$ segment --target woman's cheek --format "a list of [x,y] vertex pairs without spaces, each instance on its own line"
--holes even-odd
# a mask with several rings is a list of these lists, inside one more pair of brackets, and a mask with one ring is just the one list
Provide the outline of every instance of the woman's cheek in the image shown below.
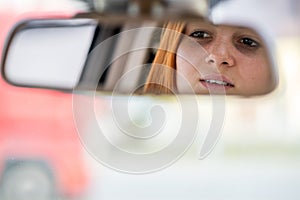
[[177,67],[176,72],[177,70],[176,77],[176,82],[177,88],[179,93],[193,93],[193,87],[196,77],[197,76],[195,76],[197,72],[190,63],[189,64],[186,60],[179,57],[177,59]]
[[270,80],[271,75],[269,74],[271,73],[269,64],[263,60],[258,59],[254,59],[251,61],[245,62],[241,68],[239,69],[241,69],[240,73],[242,78],[241,80],[243,85],[245,86],[244,91],[245,92],[247,92],[255,94],[260,94],[264,93],[269,92],[272,86],[272,84]]
[[188,76],[190,70],[189,69],[190,67],[188,62],[183,59],[179,57],[177,60],[177,73],[183,76]]

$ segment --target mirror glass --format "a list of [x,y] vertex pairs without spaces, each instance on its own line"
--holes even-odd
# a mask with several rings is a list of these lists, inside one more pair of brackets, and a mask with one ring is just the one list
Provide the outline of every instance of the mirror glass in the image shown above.
[[[211,94],[223,94],[249,96],[266,94],[275,89],[277,82],[276,71],[270,50],[271,43],[264,31],[249,23],[234,24],[217,24],[205,18],[198,17],[197,19],[165,21],[149,20],[128,20],[118,24],[112,20],[97,18],[98,22],[97,29],[93,26],[80,27],[80,31],[67,25],[63,29],[64,33],[52,28],[36,28],[24,31],[14,37],[9,49],[4,72],[7,79],[14,83],[44,87],[56,87],[83,90],[125,94]],[[26,52],[40,52],[40,48],[42,55],[37,56],[22,54]],[[27,39],[35,38],[33,43]],[[46,48],[51,47],[50,54]],[[34,82],[40,78],[41,82]],[[35,63],[34,68],[31,63]]]
[[20,28],[16,30],[10,43],[5,62],[4,74],[6,79],[10,82],[17,85],[52,88],[65,89],[72,89],[78,84],[92,40],[96,26],[96,24],[91,20],[43,20],[37,21],[26,22],[20,25]]

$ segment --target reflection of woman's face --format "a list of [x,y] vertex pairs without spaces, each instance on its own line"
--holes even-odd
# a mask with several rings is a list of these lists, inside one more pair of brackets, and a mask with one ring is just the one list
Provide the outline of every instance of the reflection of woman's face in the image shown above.
[[[195,41],[203,47],[193,48],[184,38],[178,47],[176,60],[177,66],[177,75],[176,80],[178,92],[186,92],[186,85],[184,79],[191,85],[195,93],[200,94],[206,94],[212,91],[220,89],[224,91],[224,87],[227,94],[237,94],[246,95],[263,94],[271,91],[274,86],[274,81],[269,59],[265,45],[261,38],[253,31],[247,28],[219,25],[215,25],[205,22],[199,22],[195,23],[191,23],[186,26],[185,34],[194,41]],[[179,77],[184,77],[183,79]]]

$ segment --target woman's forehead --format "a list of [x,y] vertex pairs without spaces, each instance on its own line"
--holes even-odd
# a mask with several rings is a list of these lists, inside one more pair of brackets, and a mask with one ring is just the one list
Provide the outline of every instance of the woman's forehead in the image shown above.
[[220,30],[228,30],[234,32],[239,32],[243,33],[245,32],[257,35],[259,34],[253,29],[248,27],[242,26],[236,26],[224,24],[213,24],[212,22],[204,20],[199,21],[195,21],[187,22],[186,29],[187,30],[197,29],[202,28],[206,28]]

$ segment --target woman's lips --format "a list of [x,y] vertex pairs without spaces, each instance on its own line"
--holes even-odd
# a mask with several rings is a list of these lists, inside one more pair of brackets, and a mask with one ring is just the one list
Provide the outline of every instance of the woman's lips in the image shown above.
[[209,89],[224,89],[222,88],[228,89],[233,88],[235,87],[232,81],[228,79],[228,78],[224,76],[213,75],[209,75],[202,78],[200,78],[200,81],[203,86]]

